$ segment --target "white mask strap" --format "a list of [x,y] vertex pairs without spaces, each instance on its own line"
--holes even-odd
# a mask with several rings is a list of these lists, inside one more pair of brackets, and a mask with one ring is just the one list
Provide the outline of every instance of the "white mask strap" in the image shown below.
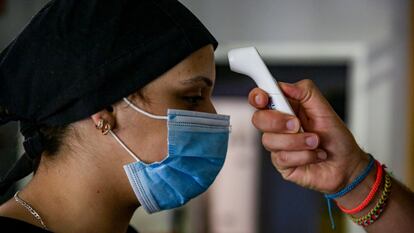
[[123,142],[112,130],[109,130],[109,132],[122,147],[128,152],[130,156],[134,158],[135,160],[139,162],[140,160]]
[[156,115],[146,112],[143,110],[142,110],[136,106],[126,98],[123,98],[124,101],[132,108],[136,111],[151,118],[161,120],[166,120],[169,118],[166,116]]

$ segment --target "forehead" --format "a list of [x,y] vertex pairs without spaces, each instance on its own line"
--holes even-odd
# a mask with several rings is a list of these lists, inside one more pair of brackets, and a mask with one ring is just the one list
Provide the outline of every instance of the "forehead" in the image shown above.
[[[143,89],[144,92],[151,90],[159,90],[160,88],[167,89],[180,89],[186,87],[204,85],[204,82],[208,86],[213,86],[207,84],[209,83],[214,84],[215,80],[215,74],[214,51],[212,45],[208,45],[201,48],[190,55],[183,60],[158,78],[146,85]],[[198,79],[194,83],[191,79]]]
[[196,51],[186,58],[179,63],[170,70],[160,77],[165,80],[167,79],[175,83],[181,83],[186,80],[191,78],[198,77],[205,77],[209,79],[213,84],[215,79],[215,74],[214,51],[212,45],[208,45]]
[[176,67],[178,71],[183,72],[211,72],[214,67],[214,53],[213,49],[211,45],[202,48],[196,51],[179,63]]

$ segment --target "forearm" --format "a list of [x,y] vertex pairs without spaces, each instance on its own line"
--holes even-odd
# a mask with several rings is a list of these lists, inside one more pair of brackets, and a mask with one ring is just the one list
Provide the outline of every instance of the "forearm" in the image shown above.
[[409,232],[413,230],[414,226],[414,194],[410,190],[394,179],[393,180],[390,196],[386,207],[382,215],[375,223],[371,225],[366,228],[367,232],[374,232],[378,233],[385,232]]
[[[396,180],[392,178],[391,192],[387,200],[384,210],[378,219],[372,224],[365,228],[367,232],[373,232],[377,233],[386,232],[410,232],[414,227],[414,195],[411,191]],[[368,194],[372,187],[375,180],[376,172],[373,168],[369,175],[362,183],[349,193],[343,197],[336,200],[338,204],[348,209],[357,206]],[[358,213],[353,216],[360,217],[365,215],[373,208],[374,208],[385,185],[381,185],[377,195],[370,204],[359,213]]]

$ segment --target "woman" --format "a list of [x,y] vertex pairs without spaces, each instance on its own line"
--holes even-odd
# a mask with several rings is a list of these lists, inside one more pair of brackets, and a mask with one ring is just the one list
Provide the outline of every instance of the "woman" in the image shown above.
[[214,38],[195,16],[178,2],[169,0],[81,1],[52,1],[39,12],[19,36],[1,53],[1,119],[3,123],[12,120],[20,120],[21,131],[25,138],[24,147],[26,152],[1,183],[3,192],[13,183],[31,172],[34,164],[35,175],[28,185],[0,207],[0,232],[120,232],[133,231],[128,225],[135,210],[141,205],[150,213],[180,206],[207,189],[223,165],[227,146],[229,127],[229,117],[216,114],[210,98],[215,79],[214,60],[213,52],[218,44]]

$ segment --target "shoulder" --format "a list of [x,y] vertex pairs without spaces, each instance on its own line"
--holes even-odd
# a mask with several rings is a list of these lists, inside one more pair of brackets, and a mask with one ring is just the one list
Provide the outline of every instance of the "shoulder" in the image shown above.
[[20,233],[24,232],[29,233],[47,233],[50,232],[43,229],[23,221],[7,217],[1,216],[0,217],[0,232],[5,233]]

